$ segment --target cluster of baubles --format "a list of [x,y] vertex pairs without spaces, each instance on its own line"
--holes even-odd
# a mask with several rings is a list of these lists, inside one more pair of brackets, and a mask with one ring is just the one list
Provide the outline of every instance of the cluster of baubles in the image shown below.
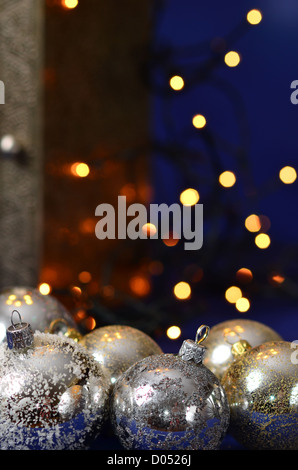
[[176,450],[192,450],[219,449],[225,435],[230,432],[246,449],[298,449],[298,361],[293,361],[293,348],[272,329],[258,322],[240,319],[220,323],[212,328],[202,325],[196,332],[195,340],[185,340],[176,354],[164,354],[156,342],[141,330],[123,325],[110,325],[96,329],[84,336],[80,335],[72,316],[54,297],[41,295],[38,290],[18,287],[7,289],[0,294],[0,333],[4,329],[0,342],[0,449],[38,449],[42,450],[87,449],[102,435],[105,423],[109,422],[123,449]]

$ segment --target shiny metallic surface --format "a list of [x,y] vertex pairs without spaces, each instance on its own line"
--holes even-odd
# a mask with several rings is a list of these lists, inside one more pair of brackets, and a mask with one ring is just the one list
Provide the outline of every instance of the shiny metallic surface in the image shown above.
[[87,353],[85,349],[72,340],[57,335],[35,332],[32,346],[23,350],[10,350],[5,343],[0,345],[0,449],[26,449],[49,450],[78,449],[83,448],[91,435],[99,435],[103,424],[108,416],[108,384],[99,365]]
[[78,329],[71,315],[63,305],[56,298],[51,295],[42,295],[39,290],[28,287],[8,287],[0,292],[0,343],[6,340],[6,329],[11,325],[11,314],[14,309],[19,311],[24,322],[26,322],[30,324],[33,331],[45,332],[50,326],[52,321],[58,319],[63,319],[68,323],[71,328]]
[[163,353],[158,344],[149,336],[143,332],[130,326],[120,325],[109,325],[94,330],[83,337],[79,344],[85,347],[98,363],[100,363],[104,372],[110,381],[111,385],[115,383],[119,376],[132,365],[145,357]]
[[204,345],[207,349],[205,354],[204,365],[210,369],[220,380],[227,369],[234,361],[234,357],[232,353],[232,345],[241,339],[247,341],[251,347],[257,346],[265,342],[282,340],[282,337],[276,332],[268,326],[256,321],[245,319],[235,319],[219,323],[211,328],[208,337],[204,343]]
[[298,450],[298,366],[293,359],[293,350],[290,342],[280,341],[265,343],[246,352],[233,363],[223,377],[222,384],[226,392],[230,407],[231,418],[229,431],[245,448],[255,450]]
[[124,448],[129,449],[154,449],[177,450],[218,449],[226,432],[229,421],[229,408],[225,394],[218,379],[203,364],[197,364],[193,361],[184,361],[181,357],[171,354],[164,354],[147,357],[131,367],[118,379],[113,389],[111,403],[111,419],[114,430]]

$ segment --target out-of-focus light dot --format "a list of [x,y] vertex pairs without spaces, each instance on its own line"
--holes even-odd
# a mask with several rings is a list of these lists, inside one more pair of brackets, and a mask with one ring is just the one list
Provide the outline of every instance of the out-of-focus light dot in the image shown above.
[[226,290],[225,295],[226,300],[231,303],[236,303],[238,299],[242,297],[242,292],[240,288],[236,286],[231,286]]
[[281,284],[285,281],[285,277],[280,274],[274,274],[271,277],[271,281],[272,279],[273,283],[277,284]]
[[131,289],[133,293],[141,297],[148,295],[151,289],[150,283],[148,279],[146,277],[142,276],[135,276],[130,280],[129,284]]
[[181,334],[181,329],[177,326],[172,326],[167,329],[167,334],[168,338],[173,339],[173,340],[179,338]]
[[181,90],[184,86],[184,81],[182,77],[177,75],[176,75],[172,77],[171,78],[169,82],[170,85],[173,90],[177,91]]
[[235,51],[229,51],[229,52],[225,54],[224,60],[226,65],[230,67],[236,67],[240,62],[240,54]]
[[199,114],[198,114],[194,116],[192,120],[192,123],[194,127],[200,129],[205,127],[206,123],[206,119],[203,115]]
[[42,295],[46,295],[50,294],[51,290],[51,286],[47,283],[41,283],[39,286],[39,291]]
[[251,9],[247,14],[247,20],[250,24],[255,25],[260,23],[262,19],[262,14],[259,10],[255,9]]
[[244,297],[242,297],[237,300],[235,305],[238,311],[243,312],[244,312],[248,311],[250,307],[250,303],[248,299]]
[[148,237],[152,237],[157,233],[157,229],[155,225],[151,223],[145,223],[142,228],[142,232]]
[[71,172],[74,176],[81,177],[86,177],[89,175],[90,171],[90,170],[89,166],[85,163],[79,162],[75,162],[71,167]]
[[252,214],[246,218],[245,221],[245,226],[248,231],[253,232],[258,232],[261,228],[261,222],[260,218],[256,215],[254,214]]
[[14,304],[16,307],[20,307],[22,304],[23,303],[19,300],[18,300],[14,302]]
[[184,281],[177,283],[174,287],[174,294],[178,300],[185,300],[189,298],[191,295],[191,289],[190,285],[186,282],[182,282]]
[[235,184],[236,180],[236,177],[234,173],[230,171],[224,171],[219,177],[219,183],[224,187],[229,188],[227,187],[231,187]]
[[14,294],[10,294],[12,295],[9,295],[8,299],[12,301],[15,300],[16,300],[16,295]]
[[84,319],[84,325],[86,329],[90,331],[95,329],[96,325],[96,322],[94,318],[90,316]]
[[238,270],[236,274],[236,277],[239,282],[246,283],[251,282],[253,278],[253,275],[251,270],[247,268],[242,268]]
[[87,284],[88,283],[91,281],[92,277],[90,273],[91,272],[86,271],[82,271],[83,272],[79,273],[79,276],[78,277],[81,283]]
[[171,247],[176,246],[179,241],[179,236],[175,233],[174,232],[167,235],[168,236],[163,238],[163,242],[166,246]]
[[255,238],[255,243],[257,247],[261,249],[265,249],[268,248],[271,242],[269,235],[264,233],[259,233]]
[[191,206],[196,205],[200,198],[198,191],[192,188],[189,188],[185,190],[180,194],[180,202],[185,206]]
[[77,1],[79,0],[62,0],[61,5],[62,3],[62,6],[66,9],[73,9],[77,7],[79,2]]
[[296,171],[293,167],[289,166],[285,166],[280,170],[279,175],[280,180],[285,184],[292,184],[297,179],[297,175]]

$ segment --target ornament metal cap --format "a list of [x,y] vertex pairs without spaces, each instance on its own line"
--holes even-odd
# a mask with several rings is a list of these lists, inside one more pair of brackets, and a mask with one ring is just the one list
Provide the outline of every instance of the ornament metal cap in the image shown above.
[[195,341],[188,339],[184,341],[180,349],[178,354],[183,360],[188,361],[192,360],[198,364],[202,363],[205,354],[206,348],[200,344],[206,339],[209,333],[210,329],[207,325],[201,325],[198,329],[196,335]]
[[[6,333],[8,348],[11,349],[20,349],[28,347],[33,343],[33,332],[29,323],[22,321],[20,313],[16,310],[14,310],[11,315],[11,326],[8,327]],[[19,322],[14,324],[13,318],[14,313],[17,313],[19,317]]]
[[247,350],[251,349],[251,345],[245,340],[239,340],[233,344],[231,350],[232,354],[235,358],[240,356],[246,352]]

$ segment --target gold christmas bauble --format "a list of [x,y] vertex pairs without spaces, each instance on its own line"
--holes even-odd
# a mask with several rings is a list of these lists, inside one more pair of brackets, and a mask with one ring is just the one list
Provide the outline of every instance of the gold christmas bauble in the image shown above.
[[162,351],[158,344],[149,336],[143,332],[135,328],[124,325],[109,325],[94,330],[83,337],[80,343],[89,351],[96,361],[100,363],[104,372],[109,379],[110,383],[114,384],[120,375],[136,362],[148,356],[158,354],[162,354]]
[[264,324],[259,322],[247,319],[234,319],[219,323],[211,328],[209,335],[205,342],[207,350],[205,355],[204,364],[207,367],[220,379],[234,360],[234,357],[232,353],[232,345],[240,339],[247,341],[251,347],[257,346],[265,342],[282,340],[283,338],[271,328]]
[[230,366],[223,377],[222,384],[227,396],[230,408],[230,434],[247,449],[256,450],[298,450],[298,367],[291,343],[284,341],[272,341],[249,349],[237,358]]

